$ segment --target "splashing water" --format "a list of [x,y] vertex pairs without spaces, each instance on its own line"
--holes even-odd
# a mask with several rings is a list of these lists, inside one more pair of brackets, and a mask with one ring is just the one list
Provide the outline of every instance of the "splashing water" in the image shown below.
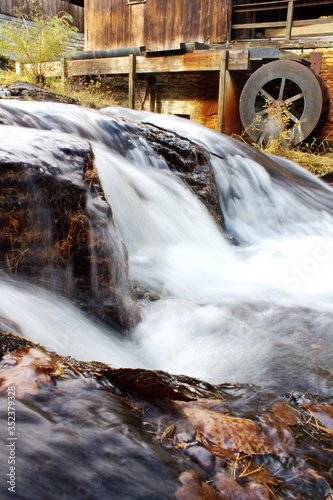
[[[69,354],[83,360],[95,359],[119,366],[152,368],[191,375],[216,383],[229,382],[255,383],[278,391],[300,390],[326,394],[331,392],[332,382],[333,286],[328,278],[333,270],[333,226],[331,202],[333,190],[293,163],[264,155],[243,144],[193,123],[176,118],[110,108],[102,113],[72,106],[8,101],[0,105],[6,123],[18,125],[20,135],[24,126],[60,130],[86,138],[91,142],[103,188],[113,212],[117,230],[128,251],[131,278],[137,286],[161,298],[155,302],[143,301],[141,322],[125,341],[117,338],[114,331],[97,325],[67,301],[40,290],[6,282],[1,283],[1,315],[17,323],[27,337],[63,354]],[[203,147],[214,172],[216,185],[227,230],[238,240],[238,246],[231,245],[201,203],[168,169],[166,164],[140,134],[136,126],[138,120],[166,130],[171,130]],[[74,325],[81,333],[75,336],[66,325]]]

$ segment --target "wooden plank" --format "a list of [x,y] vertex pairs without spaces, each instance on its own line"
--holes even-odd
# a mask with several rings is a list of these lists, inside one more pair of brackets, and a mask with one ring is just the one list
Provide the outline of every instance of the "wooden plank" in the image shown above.
[[128,107],[131,109],[135,109],[135,98],[136,76],[136,57],[134,54],[130,54],[128,58],[129,69],[129,73],[128,94]]
[[68,67],[66,58],[62,58],[61,63],[61,78],[63,85],[65,82],[68,78]]
[[238,24],[234,24],[232,25],[232,29],[242,29],[261,28],[272,28],[277,27],[275,28],[285,27],[286,25],[286,21],[282,21],[276,22],[278,21],[274,22],[270,22],[254,23]]
[[313,52],[309,54],[309,61],[311,64],[311,69],[312,69],[318,73],[320,76],[321,70],[321,65],[323,52]]
[[156,92],[156,78],[155,76],[151,76],[150,78],[149,85],[149,108],[150,112],[155,112]]
[[249,69],[249,51],[245,49],[241,50],[233,50],[229,51],[228,60],[228,70],[245,70]]
[[234,13],[245,12],[265,11],[270,10],[283,9],[287,9],[288,3],[289,0],[280,0],[278,1],[258,3],[239,4],[234,6],[233,11]]
[[[146,74],[153,73],[160,73],[192,71],[219,71],[220,67],[221,51],[207,51],[203,52],[195,52],[172,56],[152,57],[140,56],[136,56],[136,73]],[[69,76],[115,74],[123,74],[128,75],[129,71],[129,56],[122,57],[94,59],[76,60],[67,60],[67,70]],[[57,76],[61,76],[61,62],[48,63],[51,69],[50,74]],[[234,68],[240,69],[233,60],[232,64],[236,64]],[[242,63],[244,65],[244,58]]]
[[[233,24],[231,29],[238,29],[257,28],[261,27],[268,28],[279,28],[287,26],[287,21],[281,21],[277,22],[254,23],[240,24]],[[332,18],[325,18],[321,19],[297,20],[292,23],[293,28],[296,26],[304,26],[318,24],[316,25],[324,24],[328,24],[332,23]]]
[[179,55],[169,56],[153,57],[137,56],[137,73],[148,73],[190,71],[210,71],[219,70],[220,64],[220,59],[221,51],[207,51],[203,52],[199,52],[187,53]]
[[225,102],[223,116],[223,133],[228,135],[239,134],[241,133],[242,126],[239,113],[239,101],[241,92],[243,85],[243,80],[239,78],[239,74],[231,71],[226,71],[226,79],[225,86],[226,90],[225,97]]
[[251,0],[246,3],[239,4],[235,6],[235,10],[239,8],[245,7],[246,8],[251,7],[251,9],[256,7],[257,6],[262,7],[260,8],[265,8],[265,6],[270,6],[268,5],[280,3],[282,4],[285,3],[285,4],[290,0],[278,0],[263,2],[251,2]]
[[[62,77],[63,73],[63,66],[62,61],[55,61],[57,62],[47,63],[43,63],[43,70],[45,67],[45,76],[48,77]],[[30,64],[26,64],[22,65],[21,63],[21,67],[24,66],[29,72]]]
[[142,45],[142,41],[144,38],[144,16],[146,7],[145,3],[135,3],[131,4],[128,4],[129,15],[130,27],[130,46],[138,46]]
[[[152,50],[178,49],[180,43],[193,43],[194,41],[222,43],[226,41],[226,35],[231,16],[231,0],[178,0],[149,0],[149,2],[129,5],[126,0],[86,0],[85,6],[86,18],[86,29],[88,44],[88,48],[94,50],[108,48],[115,48],[144,45]],[[107,18],[107,13],[112,9],[112,20],[110,24]]]
[[106,58],[100,59],[78,60],[68,61],[68,72],[70,76],[91,75],[114,74],[128,74],[128,57],[120,57],[118,58]]
[[[333,20],[328,23],[322,24],[323,23],[308,24],[297,26],[292,26],[291,36],[296,36],[317,35],[321,34],[322,35],[328,35],[333,34]],[[277,37],[284,36],[284,29],[280,29],[269,29],[265,30],[265,35],[271,37]]]
[[[287,4],[289,0],[274,0],[276,1],[256,3],[258,2],[241,4],[235,5],[233,11],[236,12],[241,12],[259,10],[270,10],[274,8],[287,8],[286,4]],[[294,0],[295,4],[295,7],[300,7],[324,5],[332,3],[332,0]]]
[[224,124],[225,96],[226,98],[226,73],[227,69],[228,51],[222,51],[220,55],[219,83],[218,104],[218,125],[217,129],[219,132],[223,132]]
[[290,40],[291,38],[291,33],[293,21],[294,9],[294,0],[289,0],[288,5],[287,16],[285,34],[285,40]]

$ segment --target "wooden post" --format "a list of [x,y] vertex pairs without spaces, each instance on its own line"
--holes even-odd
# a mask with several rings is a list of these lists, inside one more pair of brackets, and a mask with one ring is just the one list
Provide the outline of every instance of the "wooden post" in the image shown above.
[[135,91],[136,69],[136,57],[134,54],[130,54],[129,57],[129,73],[128,94],[128,107],[131,109],[135,109]]
[[294,0],[289,0],[288,4],[287,17],[286,23],[285,40],[290,40],[291,38],[291,34],[293,21],[294,7]]
[[218,131],[223,133],[224,125],[224,113],[225,107],[226,85],[226,75],[227,67],[228,51],[224,49],[221,53],[220,65],[219,74],[219,82],[218,105]]
[[155,112],[156,91],[156,77],[152,75],[150,78],[150,83],[149,81],[150,86],[149,99],[149,108],[150,112]]
[[15,65],[15,71],[17,75],[20,75],[21,73],[21,63],[16,62]]
[[68,63],[66,58],[62,58],[61,61],[61,76],[62,84],[64,85],[66,80],[68,79]]

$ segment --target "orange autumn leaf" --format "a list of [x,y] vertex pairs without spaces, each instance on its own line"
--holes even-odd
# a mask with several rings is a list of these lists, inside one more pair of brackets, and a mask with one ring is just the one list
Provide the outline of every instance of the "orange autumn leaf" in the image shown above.
[[[196,408],[200,408],[209,409],[219,405],[223,403],[223,399],[219,398],[198,398],[194,400],[189,402],[185,401],[176,401],[178,400],[173,401],[173,404],[183,409],[184,408],[189,408],[187,407]],[[227,412],[227,410],[222,408],[222,409],[218,411]]]
[[241,452],[250,455],[259,455],[272,454],[284,456],[289,455],[295,446],[295,441],[290,431],[284,427],[278,433],[276,428],[265,424],[258,424],[249,419],[232,417],[221,414],[210,410],[191,408],[183,408],[184,412],[196,429],[199,438],[202,437],[212,446],[237,452]]
[[289,425],[296,425],[300,422],[302,421],[302,414],[298,410],[293,408],[285,402],[277,402],[272,405],[272,412],[286,424]]
[[331,403],[326,403],[328,404],[323,404],[321,405],[317,404],[313,404],[306,406],[306,409],[326,428],[331,431],[333,431],[333,404]]
[[180,482],[182,483],[182,487],[178,489],[175,493],[177,500],[223,500],[224,498],[212,488],[209,484],[205,483],[201,484],[197,475],[195,471],[191,470],[187,470],[182,473],[179,478]]
[[0,370],[0,392],[7,391],[8,387],[15,386],[15,393],[17,398],[22,398],[26,393],[35,395],[38,391],[38,382],[49,383],[51,380],[50,374],[56,370],[56,363],[52,360],[50,356],[40,349],[32,347],[23,347],[11,353],[7,354],[3,357],[2,367]]
[[269,500],[270,496],[269,492],[264,485],[259,484],[254,481],[249,482],[246,487],[242,487],[227,471],[222,471],[215,475],[215,485],[218,491],[221,493],[223,500]]

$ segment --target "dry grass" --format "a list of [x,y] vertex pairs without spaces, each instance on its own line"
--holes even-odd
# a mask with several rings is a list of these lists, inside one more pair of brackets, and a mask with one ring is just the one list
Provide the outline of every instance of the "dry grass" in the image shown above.
[[[275,134],[268,139],[265,143],[254,143],[249,137],[246,130],[237,138],[248,143],[262,151],[263,153],[275,155],[285,158],[294,162],[305,168],[316,175],[322,175],[327,173],[333,171],[333,136],[321,141],[315,140],[312,142],[305,141],[296,146],[291,146],[291,135],[289,113],[288,107],[283,103],[266,101],[265,106],[268,120],[275,124]],[[262,127],[261,121],[263,116],[258,116],[255,122],[248,128],[254,130]]]
[[303,167],[307,169],[316,175],[323,175],[333,171],[333,148],[331,147],[322,153],[311,152],[311,150],[304,151],[299,148],[292,148],[286,151],[285,157],[297,163]]

